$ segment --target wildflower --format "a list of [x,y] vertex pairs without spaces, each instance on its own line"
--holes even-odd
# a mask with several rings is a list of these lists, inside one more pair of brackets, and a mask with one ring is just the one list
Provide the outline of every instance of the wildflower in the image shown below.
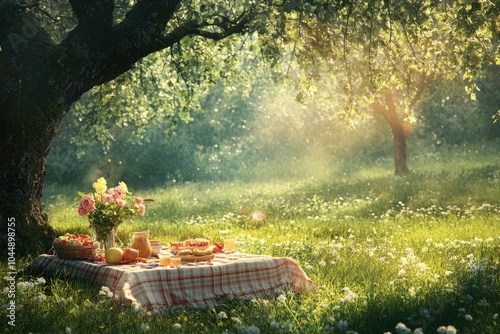
[[326,266],[326,262],[323,260],[322,259],[319,263],[320,266],[325,267]]
[[217,317],[220,319],[226,319],[228,318],[227,314],[223,311],[222,311],[218,313]]
[[143,332],[146,331],[150,330],[150,328],[148,324],[144,323],[143,322],[140,326],[140,328]]
[[69,327],[65,327],[65,334],[71,334],[72,333],[72,329]]
[[182,328],[181,327],[181,324],[177,323],[175,323],[174,325],[173,323],[173,328],[178,329]]
[[67,298],[62,298],[58,300],[60,301],[58,301],[60,305],[65,305],[70,302],[72,301],[72,297],[68,297],[70,298],[65,299]]
[[34,287],[34,284],[31,282],[18,282],[16,286],[17,290],[17,291],[21,292],[21,293],[26,291]]
[[102,286],[101,289],[98,294],[101,296],[106,296],[110,298],[114,297],[113,296],[113,292],[108,288],[110,287]]
[[473,319],[473,318],[470,314],[466,314],[465,316],[465,320],[470,321],[474,320]]
[[277,300],[282,303],[285,303],[286,302],[286,298],[282,293],[281,295],[277,297]]
[[457,332],[456,328],[454,326],[448,325],[450,326],[440,326],[437,330],[438,333],[441,334],[456,334]]
[[46,295],[42,294],[38,295],[38,296],[34,298],[34,301],[38,303],[42,303],[42,302],[46,301],[47,297]]
[[453,274],[453,272],[448,270],[446,271],[445,272],[445,276],[449,276]]
[[416,328],[413,332],[413,334],[424,334],[424,331],[420,328]]
[[46,282],[45,278],[41,277],[40,277],[36,279],[35,284],[38,285],[42,285],[46,283]]
[[404,324],[404,323],[400,322],[395,327],[397,334],[411,334],[412,331]]

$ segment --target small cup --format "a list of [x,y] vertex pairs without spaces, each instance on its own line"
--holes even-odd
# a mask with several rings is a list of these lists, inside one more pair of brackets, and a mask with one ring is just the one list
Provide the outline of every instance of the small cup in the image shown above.
[[162,266],[166,266],[170,265],[170,256],[163,254],[159,254],[159,265]]
[[161,242],[158,240],[150,240],[150,244],[152,248],[152,254],[155,255],[159,255],[160,252],[162,247]]
[[236,239],[232,238],[228,238],[223,240],[223,245],[225,254],[226,253],[230,253],[235,251],[236,247]]
[[174,268],[179,266],[179,264],[180,266],[182,261],[181,258],[178,256],[174,256],[170,257],[170,263],[171,267],[175,267]]

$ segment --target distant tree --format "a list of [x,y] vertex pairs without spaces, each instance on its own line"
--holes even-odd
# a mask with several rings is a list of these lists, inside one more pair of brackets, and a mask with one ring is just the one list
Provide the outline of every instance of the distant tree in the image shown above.
[[[290,18],[283,37],[291,47],[283,50],[292,59],[296,58],[307,74],[299,78],[305,85],[303,97],[309,95],[325,107],[325,100],[330,100],[332,112],[343,113],[347,119],[370,112],[383,116],[392,131],[394,147],[395,175],[402,175],[408,172],[406,141],[416,118],[416,106],[431,81],[437,77],[444,79],[461,78],[467,91],[473,100],[476,96],[476,80],[481,74],[483,66],[487,64],[500,63],[499,41],[500,33],[500,8],[491,1],[349,1],[345,2],[305,1],[288,1],[287,14]],[[325,82],[338,91],[324,92]],[[292,75],[291,65],[284,67]]]

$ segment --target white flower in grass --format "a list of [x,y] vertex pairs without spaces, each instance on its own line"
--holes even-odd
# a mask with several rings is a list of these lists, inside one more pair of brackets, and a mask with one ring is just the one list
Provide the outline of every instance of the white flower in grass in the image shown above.
[[69,327],[65,327],[65,334],[71,334],[72,333],[72,329]]
[[141,331],[149,331],[150,329],[149,325],[145,323],[142,323],[140,326]]
[[466,314],[465,316],[465,320],[470,321],[474,320],[473,319],[473,318],[470,314]]
[[111,298],[112,298],[114,294],[113,293],[109,288],[110,287],[102,286],[101,289],[98,294],[101,296],[105,296]]
[[42,302],[46,301],[47,297],[46,295],[42,294],[38,295],[38,296],[34,298],[34,301],[38,303],[42,303]]
[[180,329],[182,327],[180,323],[175,323],[174,325],[173,323],[173,328],[178,329]]
[[42,285],[46,283],[46,282],[45,278],[41,277],[40,277],[36,279],[35,284],[38,285]]
[[223,311],[222,311],[218,313],[217,316],[219,319],[226,319],[228,318],[227,314]]
[[429,269],[425,263],[418,263],[417,266],[419,271],[422,272]]
[[65,299],[67,298],[63,298],[59,299],[58,303],[61,305],[65,305],[70,302],[72,301],[72,297],[68,297],[70,298]]
[[325,267],[326,266],[326,262],[323,260],[322,259],[319,263],[319,264],[321,267]]
[[411,329],[410,329],[403,323],[401,322],[397,324],[395,328],[397,334],[410,334],[412,333]]
[[26,291],[34,287],[34,284],[31,282],[18,282],[16,286],[17,290],[17,291],[21,292],[21,293]]
[[437,329],[437,333],[442,334],[456,334],[457,332],[456,328],[454,326],[448,325],[450,326],[441,326]]
[[452,271],[446,270],[445,272],[445,276],[447,276],[447,277],[452,275],[454,273]]
[[285,303],[286,301],[286,296],[282,294],[277,297],[277,301],[282,302],[280,303]]
[[416,328],[413,332],[413,334],[424,334],[424,333],[423,329],[420,328]]

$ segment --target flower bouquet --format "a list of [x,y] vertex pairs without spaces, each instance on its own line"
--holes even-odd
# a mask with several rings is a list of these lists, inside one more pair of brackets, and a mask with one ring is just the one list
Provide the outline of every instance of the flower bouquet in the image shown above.
[[107,249],[114,246],[114,233],[117,227],[126,220],[130,219],[137,214],[143,216],[145,212],[144,200],[139,197],[133,197],[124,182],[120,182],[117,187],[107,189],[107,181],[101,176],[93,185],[95,193],[86,194],[78,191],[78,195],[82,196],[77,211],[79,216],[87,216],[91,227],[95,231],[96,237],[102,248]]

